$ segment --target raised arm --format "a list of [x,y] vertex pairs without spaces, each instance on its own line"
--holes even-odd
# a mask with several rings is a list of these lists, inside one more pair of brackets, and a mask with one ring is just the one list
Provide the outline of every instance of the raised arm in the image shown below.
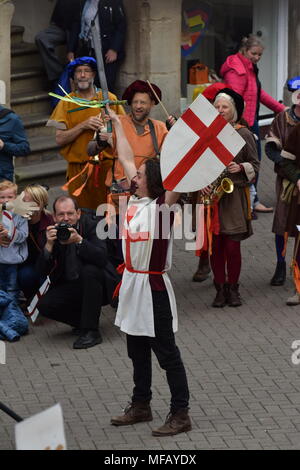
[[116,136],[116,146],[118,159],[122,165],[127,178],[129,183],[131,183],[132,178],[136,177],[137,169],[135,164],[133,152],[131,147],[124,132],[123,127],[120,120],[118,115],[107,105],[107,109],[111,120],[113,124]]

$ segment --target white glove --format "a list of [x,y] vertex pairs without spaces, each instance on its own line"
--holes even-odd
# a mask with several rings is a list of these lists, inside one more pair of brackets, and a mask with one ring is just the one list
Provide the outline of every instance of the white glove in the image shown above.
[[34,211],[38,211],[40,209],[38,205],[34,202],[24,202],[23,199],[24,195],[24,191],[14,200],[10,201],[6,203],[6,206],[7,210],[10,210],[16,214],[17,214],[25,218],[30,218]]

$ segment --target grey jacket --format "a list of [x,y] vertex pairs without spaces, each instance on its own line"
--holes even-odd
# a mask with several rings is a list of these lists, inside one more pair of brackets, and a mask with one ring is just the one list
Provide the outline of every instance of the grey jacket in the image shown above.
[[[0,264],[18,264],[23,263],[26,259],[28,255],[27,241],[28,233],[28,223],[26,219],[18,215],[13,214],[13,222],[15,229],[13,237],[9,247],[4,247],[0,246]],[[4,225],[3,220],[0,222]]]

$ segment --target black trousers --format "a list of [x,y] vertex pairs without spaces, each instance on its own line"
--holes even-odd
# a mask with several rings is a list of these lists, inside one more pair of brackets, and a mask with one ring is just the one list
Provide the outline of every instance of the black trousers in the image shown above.
[[127,335],[127,344],[128,356],[132,360],[134,373],[133,374],[134,385],[132,401],[150,401],[152,397],[151,385],[152,383],[152,372],[151,349],[155,353],[161,368],[165,370],[167,379],[171,394],[171,402],[170,411],[173,413],[179,409],[188,407],[189,401],[189,392],[186,374],[179,350],[175,343],[175,337],[172,328],[172,315],[167,291],[152,291],[154,315],[155,337],[153,337]]
[[[107,51],[104,47],[102,51],[104,67],[109,92],[116,93],[115,85],[118,71],[122,63],[125,55],[121,53],[115,62],[110,63],[106,63],[105,55]],[[79,48],[78,46],[77,56],[91,56],[96,59],[96,55],[94,49],[91,48],[89,44],[84,42],[85,41],[80,41]],[[99,81],[98,72],[95,79],[95,85],[101,88],[101,85]]]
[[49,290],[40,300],[37,307],[41,315],[72,326],[77,328],[86,329],[96,329],[98,328],[102,302],[103,298],[103,288],[104,274],[102,270],[95,266],[87,264],[82,267],[80,279],[68,282],[63,282],[50,288]]

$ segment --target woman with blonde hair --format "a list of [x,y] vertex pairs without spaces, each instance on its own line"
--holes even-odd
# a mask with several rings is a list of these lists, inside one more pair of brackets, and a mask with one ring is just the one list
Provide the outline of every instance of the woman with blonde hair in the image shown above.
[[48,193],[46,187],[38,184],[29,184],[24,190],[24,201],[29,202],[35,202],[39,207],[39,211],[35,212],[29,221],[29,235],[27,240],[28,244],[28,258],[23,264],[19,266],[18,276],[18,280],[20,288],[23,292],[26,299],[30,300],[37,291],[44,280],[40,279],[35,268],[36,261],[46,242],[46,227],[54,224],[52,216],[46,209],[48,202]]
[[[260,37],[250,34],[249,36],[242,39],[239,52],[233,55],[228,56],[220,70],[221,75],[226,83],[235,91],[242,96],[245,102],[245,108],[243,117],[247,122],[251,130],[257,137],[257,147],[259,160],[261,160],[261,146],[260,141],[258,120],[260,103],[261,103],[276,113],[283,111],[286,107],[273,98],[263,90],[258,75],[259,70],[257,64],[263,55],[264,47]],[[265,207],[258,199],[256,194],[254,201],[253,209],[257,212],[272,212],[274,209]],[[257,186],[257,180],[256,178],[255,189]]]

